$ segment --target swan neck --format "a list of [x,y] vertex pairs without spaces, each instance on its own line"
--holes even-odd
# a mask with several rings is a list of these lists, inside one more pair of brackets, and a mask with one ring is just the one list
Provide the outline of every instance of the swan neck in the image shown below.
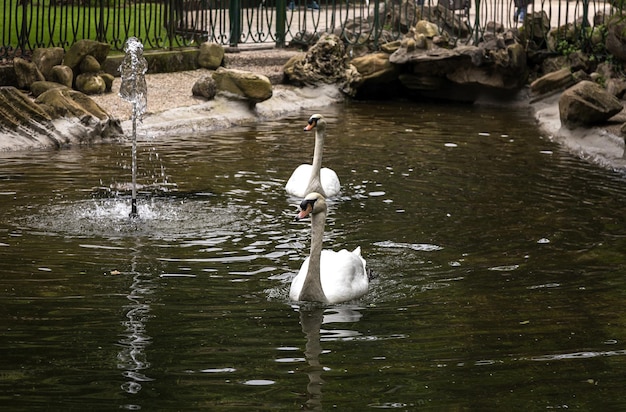
[[312,215],[311,222],[311,245],[308,270],[303,286],[302,291],[300,296],[300,300],[323,302],[327,301],[326,297],[322,288],[320,274],[320,265],[323,242],[324,229],[326,216],[326,211],[322,211]]
[[313,192],[317,192],[325,195],[321,185],[320,173],[321,169],[323,153],[323,149],[325,133],[324,126],[318,126],[315,130],[315,143],[311,174],[308,186],[306,192],[306,194]]

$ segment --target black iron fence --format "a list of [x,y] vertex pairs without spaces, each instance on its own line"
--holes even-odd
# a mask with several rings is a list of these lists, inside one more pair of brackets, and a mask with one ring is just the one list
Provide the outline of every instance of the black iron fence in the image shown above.
[[[482,39],[486,32],[521,25],[526,17],[543,10],[551,28],[561,27],[567,24],[589,28],[588,33],[595,27],[603,24],[603,18],[621,12],[611,1],[574,0],[339,0],[159,0],[140,2],[134,0],[2,0],[4,5],[0,20],[0,59],[10,59],[19,55],[28,55],[33,49],[41,47],[68,47],[78,40],[91,39],[109,43],[114,50],[122,50],[126,39],[131,36],[139,38],[147,49],[170,49],[193,46],[207,40],[229,46],[238,46],[244,44],[269,44],[281,47],[291,43],[311,43],[319,33],[332,32],[339,34],[348,44],[366,44],[373,49],[387,41],[400,38],[419,19],[447,22],[450,34],[455,38],[470,43]],[[536,25],[528,24],[528,30],[536,30]]]

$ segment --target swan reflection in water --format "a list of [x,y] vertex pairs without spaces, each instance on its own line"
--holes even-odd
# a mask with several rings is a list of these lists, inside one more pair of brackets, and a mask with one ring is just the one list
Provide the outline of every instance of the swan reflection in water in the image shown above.
[[329,308],[313,304],[296,307],[300,315],[300,321],[306,340],[304,355],[308,364],[307,373],[309,381],[307,388],[307,400],[303,406],[303,410],[322,410],[322,387],[324,383],[322,376],[324,368],[320,360],[320,356],[322,352],[321,341],[327,341],[349,339],[360,335],[358,331],[334,329],[321,329],[322,324],[343,323],[353,323],[358,321],[362,316],[357,307],[342,306]]

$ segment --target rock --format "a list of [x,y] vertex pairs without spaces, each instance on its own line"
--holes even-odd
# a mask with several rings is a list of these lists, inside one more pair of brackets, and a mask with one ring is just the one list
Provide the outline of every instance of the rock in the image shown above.
[[394,53],[401,46],[401,42],[400,40],[396,40],[396,41],[386,43],[381,45],[380,48],[381,51],[390,54]]
[[37,48],[33,51],[32,60],[43,75],[45,79],[54,81],[52,78],[52,73],[53,67],[62,64],[64,53],[64,49],[60,47],[52,47],[50,48]]
[[[120,136],[122,132],[119,122],[111,118],[88,97],[83,94],[61,86],[44,92],[34,101],[14,87],[0,87],[0,151],[58,147],[74,143],[87,142],[109,137]],[[66,96],[58,106],[66,109],[54,109],[54,105],[47,101],[45,96],[54,95]]]
[[73,83],[73,72],[69,66],[57,65],[52,68],[50,78],[49,80],[53,81],[71,88]]
[[544,74],[546,74],[558,71],[564,69],[571,71],[570,68],[569,62],[566,56],[559,55],[561,56],[549,57],[542,61],[541,65],[541,69]]
[[611,78],[606,81],[606,88],[607,92],[611,94],[620,99],[622,99],[626,93],[626,80],[619,78]]
[[0,87],[0,132],[0,151],[25,149],[34,147],[38,148],[59,145],[53,132],[54,128],[51,119],[44,110],[43,110],[23,93],[13,87]]
[[569,54],[568,59],[570,67],[572,71],[582,70],[587,71],[589,70],[591,66],[588,55],[587,55],[580,50],[578,50]]
[[562,125],[570,128],[574,128],[580,126],[591,126],[605,121],[622,111],[623,106],[619,99],[609,93],[599,85],[590,81],[584,80],[563,92],[559,100],[559,114]]
[[81,73],[76,78],[76,89],[79,91],[88,95],[101,94],[105,92],[106,88],[106,84],[103,78],[99,75],[91,73]]
[[75,117],[81,119],[87,116],[100,120],[108,120],[110,117],[105,111],[86,95],[80,92],[71,89],[63,88],[53,88],[43,93],[35,99],[36,103],[40,104],[43,109],[52,119],[67,117]]
[[400,74],[399,77],[400,82],[409,90],[422,91],[436,91],[441,89],[445,86],[446,82],[442,77],[438,76],[434,76],[424,75],[418,76],[407,74]]
[[101,65],[95,57],[91,55],[86,55],[82,60],[79,65],[79,73],[97,73],[101,71]]
[[13,61],[14,67],[15,72],[17,80],[17,86],[21,89],[28,90],[33,82],[38,81],[45,81],[45,78],[34,63],[21,58],[16,57]]
[[346,54],[344,45],[338,36],[331,34],[327,34],[320,37],[319,41],[308,50],[304,56],[295,56],[286,63],[284,67],[284,72],[288,82],[296,85],[305,86],[314,86],[320,83],[333,84],[337,84],[342,91],[349,95],[354,95],[361,79],[356,68],[352,67]]
[[2,115],[0,119],[2,123],[1,129],[5,129],[13,130],[26,123],[33,122],[40,125],[45,128],[47,122],[51,120],[50,116],[30,99],[27,95],[15,88],[10,86],[0,87],[0,101],[2,101],[0,108]]
[[108,73],[100,72],[98,75],[102,78],[105,84],[105,92],[111,92],[112,90],[113,83],[115,78],[114,76]]
[[[525,85],[528,77],[528,71],[526,63],[526,55],[524,49],[518,42],[507,46],[502,42],[495,42],[493,48],[487,48],[485,44],[480,47],[481,51],[477,53],[469,46],[467,46],[467,51],[471,57],[472,64],[459,65],[447,74],[447,79],[457,84],[486,86],[487,88],[503,90],[515,90],[519,89]],[[479,56],[483,59],[480,64],[476,64]],[[464,53],[464,46],[459,48],[460,54]]]
[[247,100],[254,104],[264,101],[272,97],[272,86],[270,81],[266,76],[242,70],[230,69],[219,67],[212,75],[218,90]]
[[398,67],[389,61],[389,54],[385,53],[372,53],[364,56],[352,59],[351,62],[362,76],[362,80],[364,84],[369,82],[378,84],[383,83],[388,83],[392,82],[397,78],[399,71]]
[[[525,85],[528,78],[528,68],[525,49],[518,42],[507,42],[505,34],[494,36],[488,41],[476,46],[463,45],[452,49],[441,47],[435,44],[434,38],[431,40],[427,38],[427,47],[406,47],[410,42],[404,41],[419,38],[414,29],[403,40],[400,48],[389,57],[389,61],[399,66],[402,74],[398,78],[410,94],[416,94],[431,98],[471,102],[485,94],[493,93],[495,96],[504,91],[510,96],[510,90],[519,90]],[[412,41],[417,46],[417,40]],[[481,87],[485,93],[480,92]]]
[[606,24],[607,33],[605,43],[606,50],[616,59],[622,62],[626,62],[626,21],[620,13],[612,18],[609,19]]
[[205,42],[200,45],[198,57],[198,62],[199,66],[210,70],[214,70],[221,66],[223,62],[225,53],[223,48],[220,44],[216,43],[209,42]]
[[613,63],[607,62],[603,62],[598,64],[595,70],[595,71],[599,73],[603,78],[608,79],[615,78],[623,76],[622,75],[616,72],[615,68],[617,67],[612,64]]
[[49,90],[57,88],[68,88],[61,84],[56,82],[46,81],[37,81],[32,84],[30,90],[33,96],[36,97]]
[[543,9],[537,12],[529,13],[524,22],[524,29],[522,37],[522,43],[527,41],[539,46],[544,45],[546,38],[550,32],[550,20],[547,14]]
[[555,92],[564,90],[574,84],[575,80],[569,68],[562,68],[564,69],[549,73],[537,79],[530,84],[530,88],[532,96],[544,96]]
[[435,24],[431,22],[425,20],[421,20],[417,22],[414,28],[415,34],[422,34],[426,37],[431,39],[439,35],[439,27]]
[[446,6],[445,8],[441,2],[434,7],[433,14],[436,18],[436,23],[444,29],[446,33],[461,38],[466,38],[471,34],[471,30],[467,22],[461,19],[456,13],[452,13]]
[[380,16],[385,16],[384,24],[399,29],[402,33],[406,33],[414,22],[420,20],[421,11],[417,6],[415,0],[386,0],[379,3],[379,12]]
[[106,58],[110,50],[110,46],[108,43],[104,43],[91,40],[79,40],[71,46],[64,56],[63,64],[70,67],[76,74],[79,66],[85,56],[90,55],[92,56],[102,65]]
[[205,76],[205,77],[198,79],[194,84],[192,88],[192,95],[202,97],[208,100],[212,100],[215,96],[217,92],[217,85],[215,80],[210,76]]

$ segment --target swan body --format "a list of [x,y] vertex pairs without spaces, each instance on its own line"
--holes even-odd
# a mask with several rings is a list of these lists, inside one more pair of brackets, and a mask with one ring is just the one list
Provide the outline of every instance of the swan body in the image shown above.
[[337,175],[331,168],[321,168],[326,125],[326,122],[321,114],[314,114],[309,118],[308,123],[304,130],[309,131],[315,128],[315,146],[312,164],[302,164],[298,166],[289,179],[285,187],[287,193],[299,197],[305,197],[308,193],[315,192],[322,194],[325,197],[331,197],[337,195],[340,190],[340,183]]
[[[287,193],[297,197],[303,198],[315,188],[307,192],[307,184],[310,180],[313,172],[313,166],[309,164],[301,164],[293,172],[285,187]],[[323,167],[319,172],[321,188],[317,188],[318,192],[324,192],[329,197],[337,195],[340,190],[340,183],[336,172],[329,168]]]
[[338,251],[322,250],[322,245],[327,208],[325,200],[321,194],[313,192],[306,196],[300,205],[301,211],[297,217],[298,220],[311,214],[311,255],[305,259],[296,277],[292,280],[289,297],[295,301],[313,301],[333,304],[355,299],[363,295],[368,291],[369,283],[365,261],[362,257],[360,246],[351,252],[345,249]]

